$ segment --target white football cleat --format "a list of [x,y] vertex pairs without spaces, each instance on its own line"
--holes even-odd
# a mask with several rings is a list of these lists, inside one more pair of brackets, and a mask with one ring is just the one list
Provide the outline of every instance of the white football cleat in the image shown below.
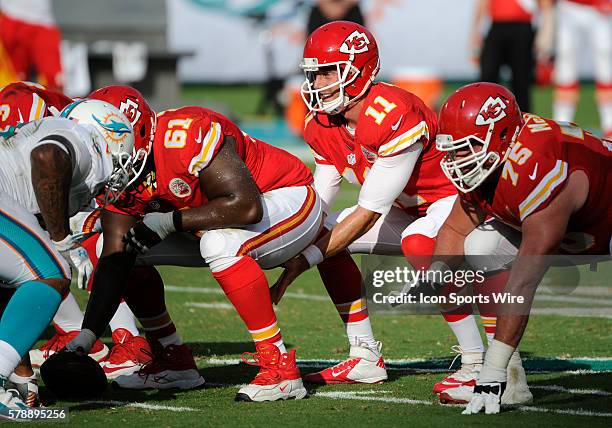
[[204,379],[199,373],[191,352],[189,348],[185,345],[169,345],[160,350],[161,345],[154,343],[154,355],[152,360],[148,363],[144,364],[140,370],[132,374],[119,376],[115,378],[114,383],[121,388],[130,389],[146,389],[150,388],[159,389],[171,389],[176,388],[185,390],[199,387],[205,383]]
[[[443,404],[465,404],[471,399],[471,395],[483,363],[484,353],[480,352],[463,352],[459,346],[453,346],[452,350],[458,353],[451,364],[451,368],[457,358],[461,355],[461,365],[460,369],[444,378],[444,379],[436,383],[433,388],[433,392],[440,395],[440,402]],[[453,394],[443,394],[445,391],[453,389]]]
[[[529,389],[527,382],[526,374],[522,365],[519,353],[516,351],[511,358],[507,370],[507,379],[504,392],[501,398],[501,404],[506,405],[511,405],[526,404],[533,401],[533,396]],[[463,404],[470,403],[474,394],[474,386],[462,385],[455,388],[450,388],[445,390],[439,394],[441,404]]]
[[306,382],[321,384],[351,384],[360,383],[369,384],[380,383],[384,381],[388,378],[383,358],[380,352],[382,346],[380,342],[377,342],[377,350],[372,350],[361,343],[350,346],[349,358],[333,366],[325,369],[319,372],[308,374],[303,377]]
[[28,377],[18,376],[13,373],[9,377],[5,384],[5,389],[13,391],[17,391],[22,401],[30,408],[41,407],[38,384],[36,375],[34,374]]
[[[256,344],[256,353],[244,353],[242,359],[246,364],[259,366],[260,370],[251,383],[240,388],[235,397],[235,401],[261,402],[294,399],[303,399],[308,394],[303,385],[299,369],[295,359],[295,350],[282,354],[275,344],[262,342]],[[250,356],[254,359],[254,363],[247,360],[245,356]]]
[[11,389],[6,389],[9,385],[7,379],[0,377],[0,419],[3,419],[15,421],[26,421],[32,419],[27,417],[27,412],[29,408],[21,399],[18,391]]
[[506,389],[501,399],[501,403],[510,405],[525,404],[533,401],[533,396],[528,387],[526,374],[522,364],[522,363],[518,350],[513,353],[507,368],[507,380]]

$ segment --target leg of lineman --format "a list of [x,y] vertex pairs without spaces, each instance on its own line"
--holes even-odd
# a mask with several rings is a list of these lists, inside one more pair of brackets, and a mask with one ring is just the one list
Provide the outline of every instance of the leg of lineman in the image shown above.
[[60,304],[61,296],[67,293],[70,285],[70,269],[62,256],[57,252],[46,234],[40,227],[35,217],[20,206],[10,197],[0,194],[0,256],[2,260],[0,267],[0,280],[18,289],[8,303],[0,321],[0,416],[10,419],[10,410],[18,410],[28,408],[22,399],[5,390],[8,379],[16,367],[48,325]]
[[239,390],[236,396],[236,401],[272,401],[291,398],[302,399],[308,394],[303,386],[300,373],[295,360],[295,349],[289,352],[285,349],[272,304],[267,280],[262,270],[276,267],[298,254],[314,240],[320,229],[322,216],[320,200],[312,187],[295,187],[274,190],[263,194],[264,215],[261,222],[242,229],[225,229],[205,232],[201,240],[202,255],[209,265],[214,276],[244,322],[255,343],[256,353],[252,355],[260,370],[253,381]]
[[[240,229],[223,229],[204,232],[200,242],[201,255],[209,265],[213,274],[247,327],[253,338],[257,351],[255,360],[262,368],[252,383],[240,389],[235,399],[249,401],[268,401],[292,398],[303,398],[306,394],[299,371],[295,363],[295,351],[287,352],[284,346],[268,290],[268,283],[261,268],[273,268],[302,251],[314,238],[318,232],[321,218],[320,203],[314,191],[309,186],[274,190],[263,195],[264,217],[260,223]],[[149,302],[139,299],[151,314],[148,319],[141,319],[146,309],[133,306],[131,297],[127,295],[128,301],[150,336],[152,327],[169,335],[167,340],[173,340],[176,332],[163,305],[153,309],[148,295]],[[133,388],[140,384],[146,383],[150,386],[161,378],[161,373],[149,373],[144,379],[142,371],[138,374],[117,377],[116,382],[123,387]],[[159,367],[157,353],[151,367]]]
[[[463,386],[471,391],[474,386],[484,358],[484,347],[481,336],[471,309],[470,305],[464,305],[451,311],[441,312],[458,341],[458,348],[452,348],[461,354],[461,368],[435,384],[433,388],[433,393],[440,394],[446,390]],[[450,196],[434,202],[428,209],[425,216],[417,219],[408,226],[402,233],[402,250],[405,256],[415,269],[428,269],[435,246],[435,240],[439,230],[451,211],[456,196]],[[441,395],[441,400],[445,403],[453,403]]]
[[[479,226],[465,239],[465,253],[467,261],[474,269],[486,271],[488,275],[484,283],[479,286],[490,292],[498,291],[503,289],[508,276],[508,267],[516,256],[520,242],[520,233],[496,220],[491,220]],[[507,385],[502,400],[502,404],[523,404],[532,401],[533,397],[528,387],[525,372],[522,365],[518,348],[511,357],[507,370]],[[472,396],[473,388],[458,387],[453,389],[448,389],[444,393],[451,400],[458,402],[469,402]],[[495,310],[488,309],[489,313],[495,313]]]

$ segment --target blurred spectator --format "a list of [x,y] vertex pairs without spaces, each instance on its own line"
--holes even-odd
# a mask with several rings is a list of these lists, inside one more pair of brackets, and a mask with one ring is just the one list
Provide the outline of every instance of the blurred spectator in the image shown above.
[[554,76],[555,90],[553,108],[553,119],[561,121],[572,121],[574,117],[579,94],[578,77],[578,63],[580,56],[582,37],[589,36],[593,61],[596,86],[596,97],[602,130],[606,138],[612,138],[612,0],[559,0],[557,7],[557,45]]
[[61,36],[53,16],[51,0],[0,0],[0,39],[18,80],[30,80],[32,71],[38,82],[51,89],[61,91],[63,86],[60,53],[60,46]]
[[[541,10],[541,34],[535,44],[538,56],[550,55],[552,35],[552,0],[477,0],[474,22],[470,39],[472,54],[472,60],[480,64],[480,81],[499,82],[501,65],[508,65],[511,71],[511,87],[522,111],[530,111],[530,90],[533,79],[534,61],[534,40],[535,34],[532,25],[532,19],[539,3]],[[483,41],[480,31],[484,18],[488,16],[492,23]]]
[[310,11],[307,26],[307,31],[309,35],[320,26],[332,21],[339,20],[349,21],[364,25],[364,18],[358,0],[316,0]]

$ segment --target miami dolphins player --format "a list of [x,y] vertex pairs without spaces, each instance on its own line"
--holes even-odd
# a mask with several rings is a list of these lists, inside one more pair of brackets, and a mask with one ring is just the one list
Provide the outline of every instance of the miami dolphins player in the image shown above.
[[69,291],[72,268],[79,278],[86,281],[93,269],[86,252],[79,243],[79,236],[70,233],[69,218],[89,203],[107,185],[107,198],[120,193],[135,176],[133,151],[134,141],[133,131],[129,121],[119,110],[107,103],[97,100],[80,100],[66,106],[59,118],[50,117],[28,123],[18,129],[14,135],[0,141],[0,271],[0,284],[16,289],[0,320],[0,418],[20,419],[20,413],[14,410],[28,409],[20,396],[5,388],[7,379],[47,326],[57,310],[62,296]]

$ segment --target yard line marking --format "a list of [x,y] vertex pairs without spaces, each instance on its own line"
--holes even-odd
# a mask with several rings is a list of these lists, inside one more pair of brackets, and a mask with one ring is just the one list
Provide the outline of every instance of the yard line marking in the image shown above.
[[[312,397],[337,399],[341,400],[374,401],[390,403],[417,405],[424,405],[431,406],[435,404],[431,401],[419,400],[407,398],[391,397],[371,396],[374,394],[380,395],[382,391],[375,391],[343,391],[317,392]],[[580,416],[611,417],[612,413],[599,412],[581,409],[572,410],[570,409],[559,409],[530,406],[519,406],[517,407],[511,407],[523,412],[536,412]],[[465,407],[462,405],[445,405],[442,407]]]
[[[612,298],[612,287],[592,286],[586,286],[580,285],[573,290],[567,295],[572,296],[578,296],[603,297]],[[559,291],[555,291],[554,287],[544,285],[546,286],[538,289],[537,294],[544,294],[563,295]]]
[[581,395],[587,395],[608,396],[612,396],[612,392],[602,390],[592,389],[582,389],[568,388],[558,385],[530,385],[529,388],[532,389],[560,392]]
[[[165,285],[165,291],[178,292],[192,293],[215,294],[219,294],[224,295],[224,291],[219,288],[199,287],[186,287],[170,285]],[[284,294],[284,297],[299,299],[303,300],[326,301],[332,301],[328,296],[307,294],[288,292]]]
[[231,304],[225,303],[215,303],[193,302],[187,302],[186,301],[185,306],[197,308],[208,309],[218,309],[227,310],[234,309],[234,308]]
[[596,299],[587,297],[583,297],[567,296],[559,295],[543,294],[537,293],[534,301],[560,302],[565,303],[578,303],[590,305],[608,306],[612,306],[612,300],[601,297]]
[[[612,371],[612,358],[605,357],[601,358],[578,357],[570,358],[558,357],[554,358],[523,358],[523,365],[529,373],[548,372],[585,375],[606,373]],[[386,369],[392,371],[399,371],[419,373],[438,373],[449,372],[448,367],[451,358],[420,359],[391,359],[385,360]],[[339,363],[341,360],[329,359],[298,359],[297,364],[302,368],[325,368]],[[235,365],[240,363],[241,359],[223,358],[213,358],[205,359],[205,363],[211,365]]]
[[576,308],[572,307],[556,308],[537,308],[531,308],[530,314],[535,315],[555,315],[563,317],[589,317],[608,318],[612,318],[612,308],[599,308],[595,309],[589,308]]
[[599,412],[582,409],[571,410],[569,409],[559,409],[538,407],[528,406],[519,406],[516,410],[522,411],[548,413],[552,413],[564,415],[583,416],[608,417],[612,417],[612,413]]
[[188,411],[199,412],[203,410],[187,407],[179,407],[160,405],[143,403],[133,402],[127,402],[112,400],[91,400],[89,401],[82,402],[78,404],[98,404],[117,407],[130,407],[139,408],[147,410],[165,410],[167,411],[178,412]]

